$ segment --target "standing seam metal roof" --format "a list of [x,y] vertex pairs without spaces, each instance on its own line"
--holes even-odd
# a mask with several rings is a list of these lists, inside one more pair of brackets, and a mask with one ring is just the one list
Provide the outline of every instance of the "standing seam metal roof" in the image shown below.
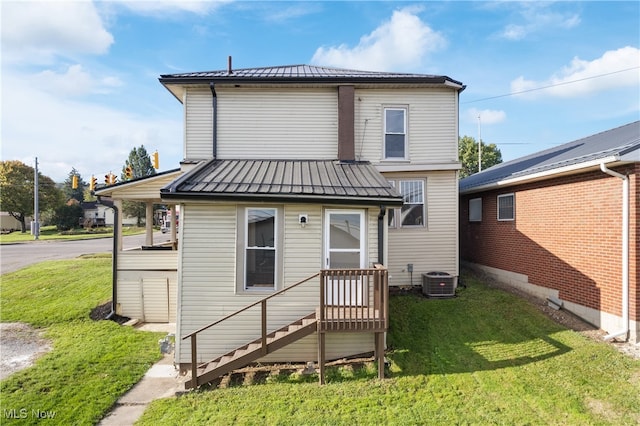
[[160,79],[161,83],[208,81],[235,81],[239,80],[256,81],[268,81],[272,80],[285,81],[352,81],[374,81],[379,82],[387,80],[391,82],[402,81],[409,81],[420,83],[442,84],[449,82],[464,87],[462,83],[445,76],[423,74],[354,70],[301,64],[297,65],[250,68],[223,70],[169,74],[161,75]]
[[241,198],[249,198],[261,200],[287,200],[295,202],[324,202],[328,203],[345,202],[372,204],[402,205],[402,197],[370,163],[361,162],[347,163],[331,160],[222,160],[218,159],[205,162],[161,190],[162,198],[236,199]]
[[475,188],[494,184],[507,179],[521,177],[534,174],[615,156],[621,156],[633,151],[640,151],[640,120],[619,127],[602,132],[542,151],[500,164],[460,180],[459,187],[461,192],[471,191]]

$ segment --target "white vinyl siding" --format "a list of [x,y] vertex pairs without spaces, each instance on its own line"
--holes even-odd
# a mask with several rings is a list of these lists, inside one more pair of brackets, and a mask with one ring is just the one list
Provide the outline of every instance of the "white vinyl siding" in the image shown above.
[[184,101],[185,109],[185,151],[184,155],[186,160],[200,160],[213,158],[213,95],[208,87],[201,88],[191,88],[187,90]]
[[424,179],[426,183],[425,196],[426,214],[428,218],[426,227],[420,227],[389,229],[388,234],[388,268],[390,272],[390,285],[410,285],[411,276],[407,269],[407,264],[414,264],[413,279],[413,285],[419,285],[422,273],[433,271],[442,271],[458,276],[458,183],[455,171],[436,171],[421,174],[395,175],[388,175],[387,180],[407,180]]
[[333,159],[337,157],[337,92],[336,88],[324,89],[298,89],[294,90],[274,89],[217,88],[218,101],[218,136],[217,143],[218,157],[239,159],[254,158],[305,159]]
[[408,105],[407,116],[408,121],[407,126],[408,138],[406,158],[413,164],[451,163],[458,161],[457,142],[458,133],[457,116],[457,91],[443,88],[425,88],[423,89],[385,89],[381,90],[365,89],[355,89],[355,146],[356,158],[377,164],[384,160],[381,139],[384,134],[384,106],[399,105]]
[[[262,298],[264,294],[236,293],[237,241],[236,232],[238,209],[242,212],[252,205],[213,204],[181,205],[181,232],[182,274],[180,286],[181,308],[177,325],[179,335],[185,335]],[[289,286],[321,270],[322,252],[323,207],[319,205],[301,204],[284,205],[283,278],[277,286]],[[198,335],[198,361],[206,361],[253,340],[260,336],[260,305],[258,307],[240,315],[236,318]],[[269,330],[279,328],[313,312],[317,306],[319,278],[314,279],[288,292],[292,296],[285,299],[277,298],[268,304]],[[333,336],[327,339],[327,357],[341,357],[373,350],[372,337],[366,334],[353,333],[346,336]],[[313,335],[267,356],[263,361],[307,361],[317,359],[317,337]],[[368,221],[368,259],[375,260],[377,253],[377,209],[371,209],[366,216]],[[190,363],[190,342],[178,339],[176,361],[185,364]],[[299,214],[308,214],[309,221],[304,228],[299,225],[298,218]]]

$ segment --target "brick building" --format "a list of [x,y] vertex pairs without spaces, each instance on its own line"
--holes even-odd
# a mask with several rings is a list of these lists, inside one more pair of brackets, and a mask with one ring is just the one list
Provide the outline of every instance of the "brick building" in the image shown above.
[[638,223],[640,219],[640,121],[629,124],[492,167],[460,181],[460,253],[462,263],[483,270],[499,280],[541,297],[550,298],[584,319],[608,332],[606,339],[640,341],[640,290],[638,283],[640,272]]

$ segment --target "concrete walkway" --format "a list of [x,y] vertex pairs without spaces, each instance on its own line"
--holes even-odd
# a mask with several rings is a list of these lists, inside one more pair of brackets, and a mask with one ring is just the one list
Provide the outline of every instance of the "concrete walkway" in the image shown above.
[[[98,424],[105,426],[121,426],[132,425],[140,418],[150,402],[157,399],[172,397],[178,392],[184,391],[185,376],[179,376],[179,372],[174,365],[174,353],[164,354],[163,358],[152,366],[138,383],[118,400],[110,413]],[[166,329],[159,325],[148,324],[136,328],[149,331],[171,331],[170,326],[165,324]]]

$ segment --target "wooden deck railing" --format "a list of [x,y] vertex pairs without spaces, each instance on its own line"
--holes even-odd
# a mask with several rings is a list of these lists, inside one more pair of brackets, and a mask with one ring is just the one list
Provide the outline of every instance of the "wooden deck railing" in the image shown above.
[[316,311],[320,333],[335,331],[384,332],[388,327],[388,270],[381,265],[375,265],[374,268],[362,269],[325,269],[296,283],[248,305],[222,318],[200,328],[182,337],[182,340],[191,339],[191,367],[192,379],[197,386],[197,370],[198,366],[197,347],[197,335],[206,330],[230,319],[256,306],[261,304],[261,340],[263,355],[267,353],[268,318],[267,311],[267,304],[270,300],[282,295],[288,291],[310,281],[314,278],[320,276],[319,294],[319,303]]
[[329,331],[386,331],[388,324],[388,270],[381,265],[375,265],[375,267],[367,269],[333,269],[321,270],[320,300],[318,312],[319,330],[324,332]]

